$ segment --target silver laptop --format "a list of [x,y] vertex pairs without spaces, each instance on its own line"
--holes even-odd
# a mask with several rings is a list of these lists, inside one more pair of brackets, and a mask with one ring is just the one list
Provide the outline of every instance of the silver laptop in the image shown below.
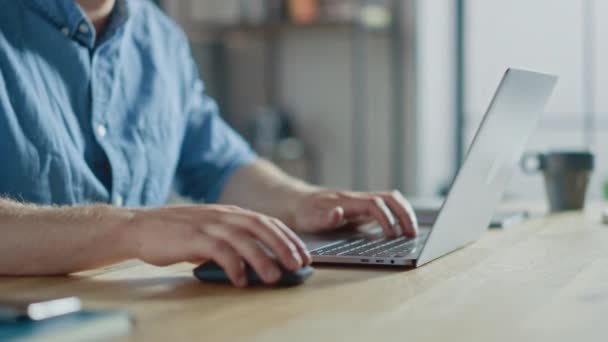
[[529,137],[535,128],[557,81],[556,76],[515,69],[508,69],[502,79],[471,145],[465,160],[439,213],[432,227],[422,227],[416,238],[399,237],[390,239],[382,237],[381,228],[323,234],[303,234],[302,238],[311,252],[314,263],[396,265],[420,266],[460,248],[478,239],[487,228],[511,176],[517,165]]

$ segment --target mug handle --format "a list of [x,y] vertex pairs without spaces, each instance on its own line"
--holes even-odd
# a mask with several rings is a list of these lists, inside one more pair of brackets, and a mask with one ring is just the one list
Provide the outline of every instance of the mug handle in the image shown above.
[[[544,168],[543,163],[544,165],[543,159],[544,159],[542,154],[537,152],[526,152],[522,157],[520,163],[521,168],[525,173],[530,174],[534,174],[540,171]],[[537,161],[535,163],[531,163],[532,159]],[[535,166],[529,166],[533,164]]]

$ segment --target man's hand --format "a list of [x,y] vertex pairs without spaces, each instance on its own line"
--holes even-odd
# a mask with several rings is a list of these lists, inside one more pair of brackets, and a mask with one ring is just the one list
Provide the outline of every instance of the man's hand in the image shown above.
[[0,198],[0,271],[0,275],[52,275],[67,274],[136,258],[155,265],[166,265],[187,261],[199,263],[205,260],[215,260],[225,271],[236,286],[246,286],[244,262],[250,264],[266,283],[276,282],[280,276],[279,269],[274,260],[265,253],[264,247],[270,250],[283,267],[294,271],[312,261],[303,243],[289,228],[304,232],[318,232],[342,227],[348,223],[374,220],[379,222],[387,236],[402,235],[415,236],[417,228],[416,217],[410,205],[399,192],[364,193],[322,190],[286,175],[268,162],[259,161],[243,168],[233,176],[222,196],[222,202],[250,208],[256,212],[229,205],[207,205],[142,209],[117,208],[105,205],[58,207],[28,205]]
[[418,228],[417,220],[411,205],[399,191],[370,193],[325,191],[315,191],[305,194],[297,201],[292,209],[293,220],[292,227],[295,231],[306,232],[317,232],[329,230],[344,226],[350,223],[356,223],[374,220],[378,222],[383,229],[386,236],[391,237],[402,235],[412,237],[416,236]]
[[327,191],[287,175],[271,163],[263,160],[258,160],[251,164],[242,168],[229,180],[220,201],[249,208],[281,219],[293,229],[300,232],[320,232],[375,219],[382,227],[386,236],[391,237],[398,235],[415,236],[417,231],[417,221],[412,207],[399,191],[366,193],[341,191]]
[[[288,228],[280,220],[233,206],[209,205],[139,209],[118,208],[105,205],[62,207],[37,206],[0,199],[0,275],[62,275],[103,266],[131,259],[135,259],[161,266],[182,262],[193,262],[200,263],[206,260],[214,260],[225,270],[233,283],[238,286],[246,286],[245,262],[251,265],[266,283],[278,282],[280,276],[279,263],[289,270],[294,270],[311,263],[311,257],[301,240]],[[269,250],[275,258],[269,257],[265,250]]]
[[206,205],[204,206],[169,207],[157,209],[138,209],[129,227],[137,258],[151,264],[162,266],[184,261],[199,263],[205,260],[214,260],[223,268],[236,286],[244,287],[247,283],[243,260],[249,263],[266,283],[273,283],[279,280],[280,271],[273,259],[267,255],[259,243],[263,243],[287,269],[295,271],[301,267],[310,264],[312,260],[302,241],[280,220],[234,206]]

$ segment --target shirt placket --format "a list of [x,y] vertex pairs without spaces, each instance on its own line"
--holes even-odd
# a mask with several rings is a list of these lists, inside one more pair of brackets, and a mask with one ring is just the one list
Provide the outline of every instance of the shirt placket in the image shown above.
[[111,118],[112,95],[115,79],[115,68],[119,68],[117,61],[118,55],[117,47],[106,43],[95,50],[92,60],[92,77],[91,81],[92,103],[92,119],[91,124],[97,140],[99,144],[106,154],[111,168],[112,178],[111,203],[117,206],[123,206],[125,203],[129,172],[126,166],[127,162],[120,151],[120,144],[113,144],[113,141],[119,141],[120,137],[120,124],[118,118]]

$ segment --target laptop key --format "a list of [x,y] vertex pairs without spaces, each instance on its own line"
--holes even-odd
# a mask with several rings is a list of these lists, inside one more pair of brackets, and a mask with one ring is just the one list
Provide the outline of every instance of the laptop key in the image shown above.
[[363,238],[345,240],[339,243],[311,252],[312,255],[321,256],[329,255],[340,256],[392,257],[396,254],[403,255],[409,255],[411,249],[415,248],[419,244],[426,240],[427,234],[424,233],[415,238],[400,237],[391,239],[385,239],[383,238],[371,240]]
[[417,246],[413,245],[412,246],[408,246],[403,248],[395,249],[386,252],[385,255],[387,257],[393,257],[402,256],[406,256],[410,254],[417,249]]
[[357,239],[353,240],[347,240],[342,243],[332,245],[312,252],[313,255],[321,255],[334,254],[334,252],[341,250],[350,246],[352,246],[358,244],[364,243],[368,240],[362,239]]
[[408,253],[417,246],[417,241],[415,240],[408,240],[407,242],[396,245],[376,252],[373,256],[388,257],[392,256],[397,253],[407,254]]
[[406,253],[402,253],[396,254],[390,257],[399,258],[406,257],[414,252],[415,248],[414,250],[411,250]]
[[[348,250],[348,255],[358,255],[362,252],[366,253],[377,249],[380,248],[388,242],[386,241],[390,241],[392,242],[394,240],[378,239],[376,240],[372,240],[367,243]],[[342,253],[343,256],[346,253]]]
[[382,243],[378,244],[372,248],[367,248],[364,250],[358,251],[354,251],[354,256],[372,256],[387,250],[393,247],[402,243],[407,238],[401,237],[402,238],[386,240],[382,240]]

